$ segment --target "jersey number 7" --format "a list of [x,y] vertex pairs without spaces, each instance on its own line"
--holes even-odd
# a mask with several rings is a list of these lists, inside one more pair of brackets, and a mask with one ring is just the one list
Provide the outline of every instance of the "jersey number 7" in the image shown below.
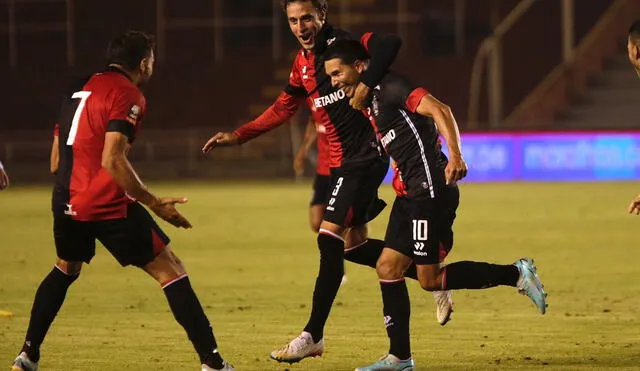
[[91,93],[90,91],[79,91],[72,94],[72,99],[81,99],[77,107],[74,115],[72,121],[66,145],[72,146],[75,141],[76,136],[81,115],[84,108],[87,100]]

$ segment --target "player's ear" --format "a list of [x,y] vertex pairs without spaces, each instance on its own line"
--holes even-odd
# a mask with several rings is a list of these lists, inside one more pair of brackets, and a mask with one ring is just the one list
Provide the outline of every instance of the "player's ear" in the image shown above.
[[356,60],[354,63],[354,67],[359,74],[363,73],[365,68],[365,64],[364,62],[360,60]]
[[326,21],[327,15],[327,9],[325,8],[326,9],[321,9],[319,12],[319,18],[322,24],[324,25]]
[[140,62],[139,68],[142,73],[146,72],[148,68],[149,58],[143,58]]

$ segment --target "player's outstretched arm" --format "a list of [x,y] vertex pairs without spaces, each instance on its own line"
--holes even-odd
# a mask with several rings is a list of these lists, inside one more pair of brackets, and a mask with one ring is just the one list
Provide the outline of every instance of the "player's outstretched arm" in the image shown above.
[[176,227],[191,228],[189,221],[176,210],[175,204],[188,202],[186,198],[158,198],[151,193],[142,182],[130,163],[126,156],[129,146],[127,136],[119,132],[107,132],[105,138],[105,143],[102,155],[102,166],[112,177],[118,185],[134,198],[147,206],[158,216]]
[[6,189],[9,185],[9,179],[8,174],[7,174],[1,161],[0,162],[0,190]]
[[633,214],[640,215],[640,195],[639,195],[635,197],[631,203],[628,208],[628,212],[631,214]]
[[449,161],[445,170],[447,184],[451,184],[465,177],[467,173],[467,166],[462,156],[460,135],[458,126],[450,107],[438,100],[430,94],[426,94],[422,98],[416,110],[417,113],[434,119],[439,132],[444,138],[449,151]]
[[232,133],[219,132],[208,140],[202,148],[202,152],[206,154],[216,147],[223,146],[230,146],[242,144],[263,134],[279,126],[290,119],[296,112],[301,102],[301,99],[283,91],[274,103],[268,108],[258,117],[254,120],[240,127]]
[[302,142],[299,149],[296,154],[293,165],[294,170],[296,175],[299,176],[304,173],[304,163],[309,151],[315,142],[317,137],[317,133],[314,121],[310,116],[305,130],[305,134]]

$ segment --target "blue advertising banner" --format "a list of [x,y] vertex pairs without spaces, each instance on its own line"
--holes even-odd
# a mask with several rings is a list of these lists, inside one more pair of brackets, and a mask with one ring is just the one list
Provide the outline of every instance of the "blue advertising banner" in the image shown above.
[[[573,132],[569,133],[526,133],[462,134],[464,156],[470,171],[464,181],[469,182],[502,181],[574,181],[625,180],[640,179],[640,133]],[[392,179],[389,173],[387,181]]]

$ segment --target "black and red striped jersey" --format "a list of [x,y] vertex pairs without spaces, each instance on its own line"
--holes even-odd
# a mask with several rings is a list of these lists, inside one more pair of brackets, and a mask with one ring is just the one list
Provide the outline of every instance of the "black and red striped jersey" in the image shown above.
[[[334,168],[340,167],[344,168],[366,166],[376,160],[387,161],[386,155],[381,154],[376,134],[370,124],[367,116],[349,105],[349,99],[343,90],[332,87],[330,77],[325,73],[322,55],[328,46],[336,40],[353,38],[349,33],[326,24],[318,34],[314,51],[301,49],[295,56],[288,84],[272,106],[267,109],[261,116],[236,130],[235,134],[239,136],[241,144],[278,126],[289,119],[297,110],[301,104],[306,103],[315,121],[324,127],[329,147],[329,167]],[[395,36],[366,33],[359,39],[371,55],[371,63],[374,67],[367,76],[363,75],[362,81],[369,86],[374,86],[380,81],[395,58],[400,45],[399,39]]]
[[102,169],[102,155],[106,133],[116,131],[125,134],[131,143],[139,129],[146,105],[146,101],[142,93],[124,72],[114,67],[103,72],[95,74],[77,83],[64,98],[56,131],[59,141],[59,162],[53,194],[52,205],[54,213],[64,213],[79,221],[90,221],[123,218],[127,216],[127,205],[131,200],[106,170]]
[[390,71],[378,86],[374,88],[370,110],[373,117],[372,121],[381,138],[381,142],[386,151],[394,160],[401,175],[403,187],[402,191],[411,196],[426,193],[434,198],[437,189],[445,184],[444,171],[448,160],[441,149],[442,145],[439,139],[437,128],[433,119],[415,113],[422,98],[429,93],[424,89],[414,85],[404,77]]

